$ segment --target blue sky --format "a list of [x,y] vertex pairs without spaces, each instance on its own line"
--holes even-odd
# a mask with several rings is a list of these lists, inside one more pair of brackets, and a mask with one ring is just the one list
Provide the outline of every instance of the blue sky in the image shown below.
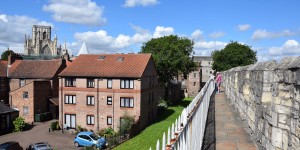
[[75,56],[84,40],[88,48],[92,53],[117,53],[139,52],[142,44],[150,39],[172,34],[187,37],[195,41],[194,50],[196,55],[210,55],[211,51],[221,49],[230,41],[237,41],[251,46],[257,53],[260,62],[273,59],[279,59],[286,56],[300,56],[300,1],[296,0],[278,0],[274,1],[268,0],[263,1],[259,0],[211,0],[207,1],[191,0],[98,0],[29,0],[25,1],[13,0],[0,2],[0,52],[4,51],[8,47],[22,54],[25,33],[31,36],[31,29],[33,24],[52,25],[52,38],[56,32],[60,44],[67,43],[67,48],[71,50]]

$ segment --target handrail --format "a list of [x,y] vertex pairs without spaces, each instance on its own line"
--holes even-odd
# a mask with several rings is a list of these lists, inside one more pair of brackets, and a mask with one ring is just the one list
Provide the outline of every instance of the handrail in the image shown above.
[[168,129],[167,137],[165,133],[163,133],[162,141],[158,140],[157,139],[156,150],[171,150],[169,149],[180,150],[201,149],[203,143],[204,133],[206,125],[206,120],[207,118],[210,99],[214,91],[215,85],[213,77],[211,77],[206,83],[205,85],[197,95],[187,107],[183,109],[182,113]]

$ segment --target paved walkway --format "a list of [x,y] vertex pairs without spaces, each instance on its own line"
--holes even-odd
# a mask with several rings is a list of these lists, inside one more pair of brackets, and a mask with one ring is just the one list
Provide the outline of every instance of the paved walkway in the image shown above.
[[216,149],[219,150],[256,150],[256,146],[253,143],[250,137],[249,133],[246,132],[242,125],[242,122],[239,116],[238,116],[237,112],[234,112],[233,108],[230,104],[230,102],[226,100],[226,97],[224,92],[220,92],[222,93],[216,93],[215,98],[215,120],[216,128],[215,126],[216,132]]

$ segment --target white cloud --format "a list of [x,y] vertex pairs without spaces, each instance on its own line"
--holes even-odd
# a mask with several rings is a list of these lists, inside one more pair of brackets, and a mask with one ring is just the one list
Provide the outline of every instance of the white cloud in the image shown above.
[[294,40],[288,40],[280,47],[273,47],[269,48],[269,54],[273,56],[292,55],[299,55],[300,53],[300,45],[298,41]]
[[31,35],[32,26],[35,25],[48,25],[52,26],[53,29],[53,24],[44,21],[40,21],[34,18],[33,18],[26,16],[20,16],[16,15],[12,16],[4,14],[0,14],[1,19],[0,22],[0,45],[3,47],[7,47],[5,48],[6,50],[8,46],[14,51],[19,53],[23,53],[24,49],[24,46],[25,34],[30,35]]
[[197,29],[191,34],[191,38],[195,40],[198,40],[203,39],[203,31],[202,31],[198,29]]
[[247,24],[239,24],[241,25],[237,25],[239,26],[237,27],[239,31],[248,31],[246,30],[250,29],[251,25]]
[[296,35],[298,33],[292,32],[289,30],[285,30],[278,32],[269,32],[266,30],[258,29],[260,30],[257,30],[253,33],[252,38],[254,40],[264,39],[269,38],[274,38],[283,37]]
[[4,22],[4,23],[8,22],[8,21],[5,14],[1,14],[0,16],[0,20]]
[[101,15],[103,15],[104,7],[100,6],[99,6],[94,2],[90,0],[75,0],[77,1],[69,0],[50,0],[50,2],[48,5],[44,5],[43,8],[44,11],[51,12],[53,13],[52,17],[57,21],[59,22],[63,22],[79,24],[93,25],[96,26],[102,25],[106,23],[106,19]]
[[125,0],[125,4],[122,6],[127,7],[143,6],[148,6],[157,4],[160,2],[157,0]]
[[212,38],[219,38],[225,35],[225,33],[220,31],[218,31],[211,33],[209,36]]
[[89,31],[88,32],[76,33],[74,35],[75,40],[76,38],[77,43],[83,43],[84,41],[90,46],[89,49],[93,51],[102,52],[107,52],[114,53],[119,50],[127,47],[130,46],[131,42],[131,38],[129,36],[121,34],[116,37],[113,37],[107,34],[107,32],[103,30],[100,30],[95,32]]
[[197,41],[199,42],[195,42],[194,49],[195,53],[198,55],[211,55],[211,52],[215,50],[220,50],[224,48],[227,44],[228,43],[217,41]]
[[157,26],[153,35],[153,38],[157,38],[170,35],[173,34],[174,34],[174,28],[170,27]]
[[134,31],[135,29],[136,34],[131,38],[133,39],[131,39],[133,43],[143,43],[151,39],[152,37],[152,35],[151,35],[149,30],[144,29],[139,26],[138,26],[131,24],[130,24],[133,29]]

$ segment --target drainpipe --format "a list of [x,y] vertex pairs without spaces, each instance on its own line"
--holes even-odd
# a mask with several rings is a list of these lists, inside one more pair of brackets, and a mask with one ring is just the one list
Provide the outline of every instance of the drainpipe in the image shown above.
[[98,80],[97,83],[97,109],[96,107],[97,111],[97,129],[99,132],[99,78],[96,80]]
[[112,92],[112,98],[113,110],[112,123],[113,130],[115,131],[114,122],[115,118],[114,117],[114,105],[115,107],[114,102],[115,104],[114,97],[114,90],[112,89],[113,94]]
[[60,91],[61,95],[60,110],[60,113],[59,113],[61,116],[61,121],[60,119],[61,122],[61,126],[62,124],[61,128],[63,132],[64,128],[64,120],[63,115],[64,117],[63,113],[64,115],[63,108],[63,103],[64,105],[63,101],[64,103],[63,94],[63,80],[64,78],[59,77],[59,80],[61,80],[61,84],[60,89],[61,87]]

